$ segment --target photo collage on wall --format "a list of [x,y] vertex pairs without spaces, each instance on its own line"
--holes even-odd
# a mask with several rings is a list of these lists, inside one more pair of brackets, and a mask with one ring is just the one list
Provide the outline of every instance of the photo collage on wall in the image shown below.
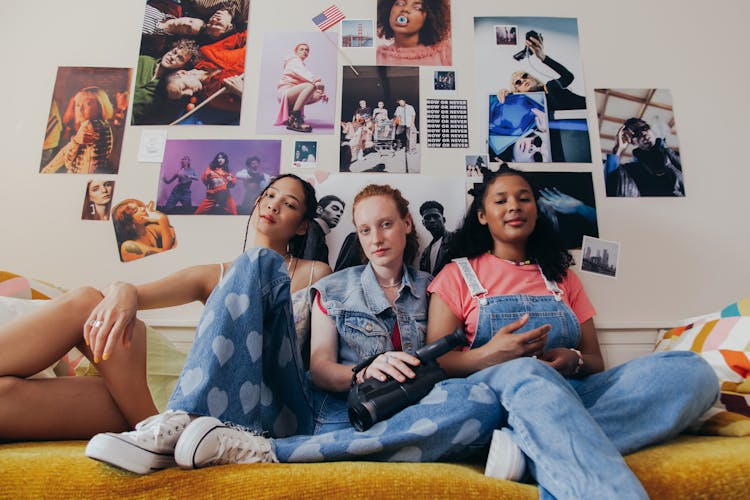
[[[330,141],[339,141],[339,175],[425,174],[423,148],[465,150],[464,163],[455,165],[455,175],[465,179],[462,207],[469,206],[468,190],[503,162],[527,172],[539,186],[539,210],[548,217],[569,249],[581,249],[582,241],[599,237],[595,191],[610,197],[680,197],[686,194],[669,89],[595,89],[595,110],[587,106],[577,18],[485,16],[473,18],[475,73],[473,90],[457,86],[450,0],[434,0],[421,12],[388,2],[373,3],[372,16],[349,18],[336,5],[311,16],[310,28],[296,31],[264,31],[258,48],[260,65],[250,72],[258,89],[253,115],[256,134],[273,139],[223,140],[196,127],[191,139],[167,139],[167,129],[142,129],[139,162],[160,163],[156,198],[119,192],[122,203],[113,203],[116,177],[86,179],[81,220],[113,220],[121,261],[173,249],[176,240],[168,217],[187,215],[248,215],[258,194],[281,170],[282,148],[292,157],[286,168],[306,174],[317,169]],[[148,0],[145,5],[135,71],[125,68],[60,67],[50,109],[39,172],[117,175],[126,125],[239,125],[242,108],[250,1],[213,2]],[[591,124],[594,111],[598,116],[604,186],[594,186]],[[128,231],[122,229],[122,218],[139,211],[149,215],[151,226],[169,227],[156,234],[138,229],[131,220]],[[374,65],[351,64],[346,51],[371,54]],[[470,143],[471,131],[479,125],[479,144]],[[431,80],[430,91],[420,93],[420,80]],[[403,175],[396,184],[411,182]],[[131,117],[125,118],[132,97]],[[469,121],[468,111],[480,115]]]

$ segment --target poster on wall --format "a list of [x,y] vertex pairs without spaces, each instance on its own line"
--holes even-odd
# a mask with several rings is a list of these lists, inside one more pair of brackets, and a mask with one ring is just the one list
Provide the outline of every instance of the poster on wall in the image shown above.
[[99,174],[118,174],[125,120],[129,101],[128,97],[132,70],[125,68],[58,67],[44,139],[40,167],[40,173]]
[[467,177],[475,177],[482,178],[484,169],[487,169],[489,164],[489,157],[485,154],[480,154],[478,155],[465,155],[465,173]]
[[185,215],[249,215],[258,195],[270,182],[273,177],[279,174],[281,157],[281,140],[167,140],[166,147],[160,173],[157,203],[158,210],[166,214]]
[[377,18],[376,65],[434,66],[452,66],[451,15],[450,0],[378,0],[377,5]]
[[426,122],[427,136],[427,148],[469,148],[469,135],[468,104],[467,100],[459,99],[426,99],[426,106],[427,118]]
[[299,168],[317,168],[317,141],[295,141],[293,153],[293,161],[292,166]]
[[141,39],[133,98],[132,125],[200,124],[214,125],[239,125],[244,79],[249,0],[234,0],[222,2],[177,2],[165,0],[153,0],[146,3],[141,32]]
[[348,48],[369,48],[373,47],[374,32],[372,19],[345,19],[341,21],[341,47]]
[[337,92],[337,33],[309,32],[268,32],[264,34],[258,96],[256,130],[257,134],[288,134],[300,136],[305,133],[322,134],[333,134],[336,108],[335,99]]
[[[538,207],[540,212],[549,220],[553,228],[559,235],[565,248],[570,249],[581,248],[583,237],[588,236],[598,237],[598,225],[592,174],[587,172],[535,172],[525,171],[527,176],[539,191]],[[466,177],[466,196],[465,200],[467,211],[473,199],[472,190],[482,183],[482,177],[473,177]]]
[[318,197],[317,217],[311,224],[307,237],[307,245],[304,254],[305,258],[326,262],[335,270],[362,264],[361,249],[352,220],[352,202],[355,195],[367,184],[387,184],[398,189],[409,202],[409,209],[418,238],[419,246],[410,264],[423,270],[439,271],[447,261],[446,246],[464,216],[464,192],[460,189],[446,190],[445,186],[461,186],[461,178],[392,175],[379,173],[375,174],[334,174],[321,181],[313,179]]
[[[481,107],[481,116],[488,117],[487,141],[490,161],[535,162],[566,162],[587,163],[591,161],[584,82],[581,62],[577,22],[574,18],[526,17],[475,17],[474,25],[478,101]],[[510,136],[519,139],[509,141],[498,132],[504,128],[507,117],[514,127],[525,122],[527,132]],[[521,139],[527,139],[514,150],[510,147]]]
[[343,66],[343,77],[341,113],[340,172],[356,172],[420,173],[420,117],[416,111],[419,107],[419,68],[402,66]]
[[545,92],[536,91],[532,92],[511,94],[504,97],[502,104],[496,95],[489,96],[488,144],[494,161],[519,163],[542,162],[551,162],[550,138],[547,115],[547,102]]
[[177,245],[175,233],[167,215],[155,209],[153,201],[145,202],[138,199],[129,198],[121,201],[112,208],[112,217],[119,257],[122,262],[129,262],[174,249]]
[[81,220],[105,221],[109,221],[112,203],[112,199],[114,195],[115,181],[111,179],[92,179],[86,184]]
[[527,172],[526,173],[539,191],[538,203],[540,211],[545,214],[561,237],[565,247],[569,249],[581,248],[583,236],[589,236],[598,237],[598,224],[592,174],[588,172]]
[[667,89],[595,89],[597,114],[600,118],[599,131],[606,192],[608,197],[685,197],[685,191],[679,145],[673,110],[671,91]]
[[588,236],[584,236],[583,240],[582,251],[581,269],[582,271],[612,278],[616,278],[617,274],[620,248],[620,243],[616,242],[599,239]]

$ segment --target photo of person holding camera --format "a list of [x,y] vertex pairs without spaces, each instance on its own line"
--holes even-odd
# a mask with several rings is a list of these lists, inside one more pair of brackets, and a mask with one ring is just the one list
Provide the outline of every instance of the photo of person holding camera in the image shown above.
[[[685,196],[682,167],[679,153],[667,145],[665,138],[656,136],[649,124],[643,119],[632,117],[624,121],[623,125],[619,128],[611,154],[606,154],[605,165],[605,182],[607,197],[628,197],[651,196],[676,197]],[[632,162],[622,162],[621,158],[629,146],[632,146]]]
[[[479,66],[477,98],[487,103],[487,95],[495,96],[488,104],[503,107],[514,96],[541,94],[543,99],[535,98],[543,106],[546,118],[537,128],[541,134],[531,137],[520,150],[506,149],[509,144],[495,145],[490,154],[494,153],[496,161],[527,162],[591,162],[591,155],[586,108],[585,89],[583,84],[577,22],[574,18],[524,17],[479,17],[474,20],[476,58],[493,63]],[[496,26],[517,26],[517,45],[497,45],[496,40]],[[541,142],[541,146],[532,147],[531,140]]]

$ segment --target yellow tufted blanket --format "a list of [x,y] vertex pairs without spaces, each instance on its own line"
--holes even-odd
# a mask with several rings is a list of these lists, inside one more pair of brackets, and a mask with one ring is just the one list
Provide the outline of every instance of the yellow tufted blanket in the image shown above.
[[[401,463],[346,462],[315,464],[259,464],[226,466],[190,471],[170,469],[146,476],[136,476],[85,458],[83,440],[62,442],[16,443],[0,445],[0,499],[43,498],[223,498],[299,498],[354,499],[451,498],[470,499],[503,498],[508,499],[539,498],[535,486],[486,478],[480,465],[434,463],[419,464]],[[750,488],[750,437],[682,436],[672,442],[642,450],[625,458],[641,481],[653,499],[696,498],[745,499]]]

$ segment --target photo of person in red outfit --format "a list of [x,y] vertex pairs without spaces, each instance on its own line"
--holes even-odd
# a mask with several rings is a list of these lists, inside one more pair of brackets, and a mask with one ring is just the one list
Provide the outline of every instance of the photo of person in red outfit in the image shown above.
[[229,168],[229,159],[226,153],[219,151],[201,176],[201,180],[206,187],[206,194],[204,199],[195,211],[195,215],[210,214],[237,215],[237,208],[230,191],[236,184],[236,178],[231,172]]

